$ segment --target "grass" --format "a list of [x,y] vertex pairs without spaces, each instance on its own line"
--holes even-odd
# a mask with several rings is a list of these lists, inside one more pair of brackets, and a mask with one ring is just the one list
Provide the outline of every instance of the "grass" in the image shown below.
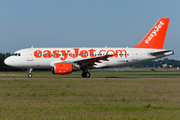
[[[138,75],[138,72],[128,75],[126,79],[121,78],[121,79],[106,78],[96,79],[85,79],[81,78],[77,79],[65,78],[54,77],[50,74],[39,72],[34,73],[37,78],[32,79],[25,78],[17,79],[9,79],[10,75],[15,74],[18,76],[25,74],[27,77],[26,73],[4,73],[0,73],[0,119],[5,119],[9,120],[16,119],[51,119],[55,120],[64,119],[78,119],[82,120],[87,119],[110,119],[117,120],[121,119],[124,120],[128,119],[133,120],[145,120],[154,119],[163,120],[180,119],[180,78],[173,78],[165,79],[167,78],[147,79],[149,78],[144,79],[134,78],[135,79],[127,78],[134,76],[134,75],[140,76],[143,72],[139,72],[140,74]],[[177,76],[172,72],[168,72],[170,77]],[[47,78],[38,78],[42,75],[49,77]],[[3,79],[4,75],[5,74],[7,78]],[[122,72],[124,76],[127,72]],[[156,75],[159,77],[159,74]]]

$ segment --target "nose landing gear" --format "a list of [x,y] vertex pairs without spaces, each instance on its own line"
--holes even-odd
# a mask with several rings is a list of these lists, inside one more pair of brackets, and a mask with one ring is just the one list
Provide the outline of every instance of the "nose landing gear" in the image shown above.
[[32,77],[32,73],[33,69],[31,68],[30,67],[28,77],[31,78]]

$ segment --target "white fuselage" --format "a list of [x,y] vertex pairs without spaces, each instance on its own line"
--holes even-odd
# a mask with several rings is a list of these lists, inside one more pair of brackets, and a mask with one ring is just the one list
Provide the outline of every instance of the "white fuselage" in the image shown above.
[[[84,65],[85,67],[86,65],[88,70],[89,69],[107,68],[127,66],[147,61],[156,59],[167,56],[173,54],[173,51],[165,52],[164,53],[163,52],[164,51],[168,51],[164,49],[154,49],[134,48],[27,48],[29,49],[24,49],[16,51],[14,56],[10,56],[5,60],[5,64],[15,67],[29,69],[29,68],[36,69],[46,69],[53,68],[54,64],[57,63],[81,63],[82,68]],[[101,62],[95,62],[95,64],[91,66],[87,66],[87,65],[87,61],[91,58],[95,58],[99,56],[104,56],[107,55],[112,55],[111,57],[107,58],[109,60],[98,60]],[[150,54],[156,52],[160,52],[164,54],[152,55]]]

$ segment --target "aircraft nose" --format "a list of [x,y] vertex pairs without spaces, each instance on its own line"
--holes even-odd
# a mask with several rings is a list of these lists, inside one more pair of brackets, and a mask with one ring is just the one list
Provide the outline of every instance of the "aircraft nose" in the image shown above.
[[9,57],[5,59],[4,62],[6,65],[10,66],[12,63],[12,61]]

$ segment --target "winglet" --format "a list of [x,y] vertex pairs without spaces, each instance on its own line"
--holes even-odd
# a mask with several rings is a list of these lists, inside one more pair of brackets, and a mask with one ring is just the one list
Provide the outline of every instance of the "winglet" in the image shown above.
[[170,18],[163,18],[159,19],[159,20],[149,32],[143,39],[139,44],[131,48],[145,48],[158,49],[162,49],[163,47],[166,34],[168,26],[168,25]]

